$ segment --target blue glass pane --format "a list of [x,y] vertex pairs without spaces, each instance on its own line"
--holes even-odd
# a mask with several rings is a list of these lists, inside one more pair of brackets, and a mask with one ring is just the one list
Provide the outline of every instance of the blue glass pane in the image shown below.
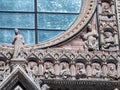
[[81,7],[82,1],[83,0],[38,0],[38,11],[41,12],[79,12]]
[[49,40],[56,37],[57,36],[62,33],[64,32],[60,31],[50,31],[42,30],[38,30],[38,42],[41,42]]
[[0,11],[34,11],[34,0],[0,0]]
[[0,43],[9,44],[11,44],[14,37],[14,31],[12,30],[0,30]]
[[[0,32],[0,43],[7,44],[12,44],[12,41],[14,38],[15,37],[14,30],[10,30],[9,28],[9,30],[1,29]],[[25,44],[34,44],[35,42],[35,37],[34,30],[20,30],[20,32],[23,36],[25,40]]]
[[14,28],[34,28],[34,14],[27,14],[13,13],[0,13],[0,27],[5,28],[9,28],[7,27]]
[[48,29],[63,29],[64,30],[70,27],[71,25],[75,20],[77,16],[78,15],[72,14],[38,14],[38,28],[42,28],[43,30],[43,28]]
[[24,38],[25,42],[25,44],[34,44],[35,42],[35,30],[20,30],[20,31]]

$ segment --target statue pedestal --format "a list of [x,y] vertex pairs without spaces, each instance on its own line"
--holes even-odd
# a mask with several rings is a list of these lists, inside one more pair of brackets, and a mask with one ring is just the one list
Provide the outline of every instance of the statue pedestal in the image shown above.
[[27,61],[23,58],[13,58],[12,60],[11,58],[11,63],[14,64],[19,64],[20,65],[25,63]]

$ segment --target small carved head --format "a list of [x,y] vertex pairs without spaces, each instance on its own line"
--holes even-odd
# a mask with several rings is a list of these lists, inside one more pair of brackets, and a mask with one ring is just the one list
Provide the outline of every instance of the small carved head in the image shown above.
[[15,35],[16,35],[20,34],[19,30],[17,29],[19,28],[15,28],[14,31],[15,31]]

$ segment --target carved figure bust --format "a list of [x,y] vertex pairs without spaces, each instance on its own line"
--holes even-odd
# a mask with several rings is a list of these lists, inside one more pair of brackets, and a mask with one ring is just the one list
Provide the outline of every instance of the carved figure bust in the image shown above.
[[105,32],[104,35],[105,38],[104,39],[103,48],[106,49],[110,49],[111,47],[115,47],[115,41],[113,36],[111,32]]

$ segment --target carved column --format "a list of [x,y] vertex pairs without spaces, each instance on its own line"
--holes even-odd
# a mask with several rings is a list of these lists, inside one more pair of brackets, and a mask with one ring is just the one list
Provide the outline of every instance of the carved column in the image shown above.
[[72,78],[73,79],[75,79],[76,70],[75,67],[75,62],[71,62],[70,70]]
[[39,67],[38,65],[39,69],[38,72],[40,76],[43,76],[43,71],[44,73],[43,69],[44,71],[43,66],[43,62],[39,62]]
[[55,61],[55,66],[54,64],[56,78],[60,77],[59,76],[60,70],[59,64],[59,61]]
[[120,60],[117,65],[117,77],[120,77]]
[[92,70],[91,63],[89,61],[86,65],[87,76],[89,80],[90,78],[91,80],[92,74]]
[[102,68],[103,78],[106,79],[107,77],[107,63],[105,62],[103,63],[102,64]]

